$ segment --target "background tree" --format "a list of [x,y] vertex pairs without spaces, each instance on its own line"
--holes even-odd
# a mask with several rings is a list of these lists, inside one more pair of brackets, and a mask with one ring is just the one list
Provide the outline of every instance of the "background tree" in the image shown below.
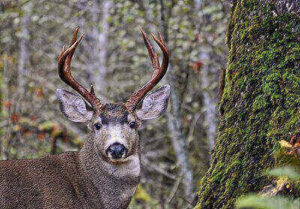
[[230,23],[228,28],[227,41],[229,49],[228,65],[226,71],[224,92],[222,95],[219,109],[221,114],[217,142],[212,155],[212,159],[209,170],[201,181],[198,204],[196,208],[233,208],[236,197],[242,194],[259,191],[270,182],[263,174],[266,169],[281,163],[280,159],[274,159],[274,153],[279,147],[278,140],[284,140],[289,141],[290,135],[296,134],[299,123],[300,88],[299,83],[299,28],[300,22],[299,11],[299,1],[291,1],[253,0],[249,1],[235,0],[233,4]]

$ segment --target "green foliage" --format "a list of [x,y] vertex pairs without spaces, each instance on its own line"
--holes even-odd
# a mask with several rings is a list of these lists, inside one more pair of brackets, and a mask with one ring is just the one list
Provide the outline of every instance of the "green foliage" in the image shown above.
[[[269,209],[296,209],[300,208],[300,198],[296,199],[292,199],[291,197],[287,197],[281,196],[280,195],[274,196],[274,192],[276,193],[281,191],[275,191],[279,188],[274,188],[271,192],[263,194],[249,194],[238,198],[235,204],[237,208],[246,208]],[[300,180],[300,174],[295,168],[291,167],[279,167],[270,170],[266,172],[266,175],[278,178],[278,182],[283,182],[283,184],[285,180],[279,180],[282,178],[287,178],[295,181]],[[299,189],[296,185],[294,189]],[[281,189],[282,189],[282,187],[278,187]]]
[[251,194],[253,195],[248,195],[244,197],[239,198],[236,203],[236,207],[240,209],[244,208],[263,209],[299,209],[300,207],[300,199],[293,200],[289,198],[285,197],[278,196],[272,197],[263,197],[259,195]]
[[265,173],[269,176],[278,177],[286,177],[292,180],[300,180],[300,173],[298,172],[297,171],[294,167],[277,167],[279,168],[275,168],[268,171]]
[[42,131],[43,131],[54,129],[52,128],[58,125],[56,122],[50,121],[46,121],[46,122],[39,124],[38,129]]

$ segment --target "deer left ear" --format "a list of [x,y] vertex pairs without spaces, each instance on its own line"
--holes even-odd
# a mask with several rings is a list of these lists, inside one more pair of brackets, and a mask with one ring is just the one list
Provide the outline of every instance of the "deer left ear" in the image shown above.
[[91,120],[92,118],[93,112],[87,108],[87,106],[83,99],[81,97],[70,92],[62,89],[57,89],[57,95],[61,112],[70,120],[74,122],[87,122]]
[[157,118],[163,114],[166,111],[170,94],[170,88],[169,84],[159,88],[149,94],[145,97],[143,101],[142,108],[136,111],[136,113],[137,117],[141,120],[148,120]]

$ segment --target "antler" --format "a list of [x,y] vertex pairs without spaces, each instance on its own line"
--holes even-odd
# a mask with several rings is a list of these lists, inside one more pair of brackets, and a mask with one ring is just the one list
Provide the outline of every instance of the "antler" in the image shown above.
[[84,34],[82,34],[77,40],[77,34],[79,30],[79,27],[77,27],[74,32],[73,37],[71,41],[70,46],[67,50],[65,50],[65,46],[63,46],[62,51],[58,58],[58,73],[60,77],[62,80],[85,98],[87,102],[89,102],[93,108],[94,109],[96,109],[102,106],[102,105],[101,101],[97,98],[94,91],[93,86],[91,86],[90,92],[80,84],[74,79],[71,73],[71,60],[76,48],[79,44]]
[[149,81],[141,88],[136,92],[130,96],[130,98],[126,101],[125,105],[129,110],[133,111],[146,94],[162,79],[166,72],[168,67],[169,59],[169,54],[164,41],[160,33],[158,33],[159,38],[158,38],[153,34],[151,34],[154,40],[158,45],[162,51],[163,53],[163,59],[162,64],[160,67],[158,55],[155,53],[154,49],[142,28],[140,28],[144,41],[144,42],[147,48],[149,56],[152,62],[153,68],[153,74],[151,80]]

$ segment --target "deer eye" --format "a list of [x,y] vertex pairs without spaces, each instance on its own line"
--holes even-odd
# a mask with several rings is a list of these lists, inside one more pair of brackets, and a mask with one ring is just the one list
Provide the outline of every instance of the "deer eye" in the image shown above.
[[101,128],[101,124],[99,123],[95,123],[94,126],[96,130],[99,130]]
[[136,127],[136,122],[130,122],[129,125],[129,127],[133,129],[134,128]]

